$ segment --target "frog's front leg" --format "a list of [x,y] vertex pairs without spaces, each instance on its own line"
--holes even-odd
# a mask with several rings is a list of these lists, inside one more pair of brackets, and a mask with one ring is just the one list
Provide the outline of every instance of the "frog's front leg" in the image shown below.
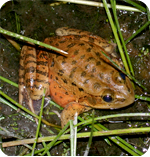
[[49,60],[48,53],[44,51],[39,51],[39,53],[37,55],[36,49],[32,46],[23,46],[21,53],[20,63],[19,76],[19,103],[22,104],[23,102],[23,96],[24,90],[26,91],[29,103],[30,110],[34,113],[35,113],[32,100],[37,100],[41,99],[44,91],[44,87],[46,90],[47,95],[49,91],[49,77],[48,79],[49,66],[48,68]]
[[72,102],[68,104],[67,104],[61,114],[61,126],[62,128],[66,125],[69,120],[74,120],[75,115],[79,116],[78,115],[91,109],[90,107],[80,104],[76,102]]

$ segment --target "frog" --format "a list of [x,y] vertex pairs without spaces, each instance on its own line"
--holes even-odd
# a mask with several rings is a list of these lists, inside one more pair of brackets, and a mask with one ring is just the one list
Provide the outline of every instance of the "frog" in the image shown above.
[[61,124],[62,128],[67,124],[69,120],[74,120],[74,117],[79,115],[84,112],[88,111],[92,109],[116,109],[120,108],[125,107],[133,103],[135,99],[133,86],[129,78],[114,66],[110,60],[104,55],[104,53],[114,61],[119,67],[123,68],[123,64],[115,51],[116,45],[102,38],[87,31],[82,31],[77,29],[65,27],[60,28],[56,29],[56,36],[48,37],[44,40],[44,44],[45,43],[58,48],[68,53],[66,56],[60,54],[54,51],[37,47],[33,45],[26,45],[22,47],[20,62],[19,77],[19,103],[22,104],[23,102],[23,93],[26,92],[29,100],[29,106],[31,111],[35,112],[33,105],[33,100],[38,100],[42,98],[44,90],[45,88],[45,97],[50,96],[53,101],[64,108],[61,114]]

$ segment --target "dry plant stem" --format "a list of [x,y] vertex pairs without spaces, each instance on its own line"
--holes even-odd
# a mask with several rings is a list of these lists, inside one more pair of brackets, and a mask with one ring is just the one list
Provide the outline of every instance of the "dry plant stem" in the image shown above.
[[20,45],[18,43],[11,39],[11,37],[4,34],[2,35],[5,37],[17,50],[18,51],[22,50],[21,49]]
[[[103,3],[90,1],[82,0],[57,0],[55,1],[66,2],[73,3],[85,5],[99,7],[104,7]],[[132,11],[136,12],[140,12],[142,11],[133,7],[126,6],[120,5],[116,5],[116,8],[121,10]],[[111,8],[111,6],[112,5],[108,4],[108,7]]]
[[[123,129],[113,130],[105,131],[101,131],[93,132],[93,137],[101,136],[118,135],[131,133],[150,132],[150,127],[145,127],[143,128],[137,128]],[[35,138],[31,138],[33,139],[28,139],[16,141],[6,142],[2,143],[2,147],[7,147],[19,145],[25,144],[29,144],[34,143]],[[53,141],[57,136],[48,136],[50,137],[46,137],[38,138],[37,143],[40,143],[44,141],[45,142],[49,141]],[[77,138],[81,138],[90,137],[91,133],[92,132],[87,132],[83,133],[79,133],[77,134]],[[70,139],[70,134],[65,134],[67,135],[63,135],[56,140],[63,140]],[[44,155],[43,153],[42,155]]]

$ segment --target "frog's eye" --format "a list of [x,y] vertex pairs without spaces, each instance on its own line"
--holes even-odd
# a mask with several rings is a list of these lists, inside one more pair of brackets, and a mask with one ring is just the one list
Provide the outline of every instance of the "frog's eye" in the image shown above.
[[121,72],[119,73],[122,79],[125,80],[125,74]]
[[107,102],[112,102],[113,98],[109,95],[105,95],[103,98],[104,101]]
[[104,96],[102,97],[104,101],[109,103],[113,101],[114,96],[114,92],[112,90],[108,89],[104,91],[102,95]]

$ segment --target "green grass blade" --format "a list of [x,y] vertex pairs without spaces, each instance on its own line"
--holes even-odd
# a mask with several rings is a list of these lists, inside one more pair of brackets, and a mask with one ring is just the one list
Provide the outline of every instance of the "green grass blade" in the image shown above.
[[[115,21],[119,35],[120,38],[125,52],[125,56],[126,56],[129,67],[132,74],[134,77],[134,71],[131,63],[130,58],[128,54],[127,50],[123,37],[123,35],[122,35],[119,23],[117,16],[116,7],[116,1],[115,0],[111,0],[111,3],[114,16]],[[126,61],[127,60],[123,61],[126,62]]]
[[64,134],[65,130],[68,128],[69,124],[69,121],[64,127],[54,139],[54,140],[47,145],[47,147],[42,154],[43,157],[49,149],[50,150],[55,143],[60,137],[60,136]]
[[30,38],[26,37],[16,33],[8,31],[9,30],[2,29],[0,26],[0,33],[5,34],[9,36],[15,37],[15,38],[29,42],[39,45],[52,50],[56,51],[61,54],[63,55],[67,55],[68,53],[62,50],[50,45],[44,43]]
[[[46,149],[47,146],[45,142],[43,141],[42,143],[45,149]],[[48,150],[47,152],[47,156],[51,156],[50,152]],[[42,137],[42,135],[39,131],[39,136]],[[60,140],[60,142],[61,142],[61,141]],[[36,153],[36,152],[35,151],[35,153]]]
[[5,77],[0,76],[0,80],[1,80],[14,86],[18,88],[18,84],[14,83],[15,82],[8,80],[10,79],[3,78]]
[[20,33],[20,29],[21,31],[20,26],[20,19],[16,12],[15,13],[16,26],[17,33]]
[[35,148],[37,143],[39,132],[41,125],[41,120],[43,112],[44,103],[45,93],[46,90],[44,88],[44,93],[43,94],[41,106],[39,119],[38,122],[38,124],[36,132],[35,140],[33,146],[31,155],[33,156],[34,154]]
[[[144,154],[143,153],[134,147],[124,140],[118,136],[116,136],[116,139],[120,141],[121,143],[125,145],[133,151],[139,156],[140,154],[140,156]],[[131,155],[135,155],[134,154],[130,152]],[[115,143],[118,144],[118,143],[119,142]],[[127,150],[127,149],[126,148],[126,150]]]
[[0,136],[0,147],[1,151],[3,151],[2,142],[2,136]]
[[129,75],[130,73],[129,68],[127,63],[126,60],[124,53],[122,48],[121,43],[118,36],[117,31],[115,26],[110,12],[108,8],[108,6],[106,0],[103,0],[103,2],[107,15],[108,18],[112,29],[113,31],[113,33],[115,37],[118,47],[122,60],[126,70]]
[[129,0],[122,0],[126,2],[127,2],[127,3],[132,5],[143,12],[146,12],[146,8],[145,8],[142,6],[138,4],[132,0],[133,1]]
[[[142,155],[143,153],[138,150],[124,140],[120,137],[118,136],[108,136],[107,139],[108,137],[107,142],[105,138],[104,140],[111,146],[111,144],[109,140],[110,140],[112,141],[123,149],[125,150],[132,155]],[[94,126],[96,130],[93,131],[100,131],[104,130],[108,131],[108,129],[101,124],[99,123],[95,124]],[[80,117],[79,119],[80,121],[84,121],[85,120]],[[88,119],[92,117],[88,116],[87,116]],[[90,124],[89,127],[91,126]]]
[[126,40],[125,43],[126,44],[130,41],[136,36],[143,31],[146,27],[150,25],[150,21],[146,22],[142,27],[139,28],[141,29],[139,29]]
[[[125,150],[132,155],[137,155],[135,156],[139,155],[143,155],[143,153],[139,151],[139,150],[135,148],[120,137],[118,136],[109,136],[108,138],[111,140],[123,149]],[[109,129],[106,128],[106,127],[99,123],[98,125],[97,123],[98,126],[104,130],[108,131]]]
[[[146,8],[147,10],[147,18],[149,22],[150,20],[150,11],[148,7]],[[149,29],[150,31],[150,27],[149,25]]]
[[[97,124],[94,124],[93,132],[94,131],[102,131],[102,130],[99,126],[97,129]],[[108,138],[104,137],[103,138],[107,144],[111,146],[111,144]],[[78,115],[78,119],[82,122],[85,120],[79,116]],[[83,124],[82,126],[87,126],[87,124]],[[87,116],[88,119],[92,117],[88,116]],[[89,128],[91,128],[91,125],[89,125]]]
[[141,100],[150,101],[150,97],[141,96],[139,95],[135,95],[135,99],[136,98]]
[[[124,113],[122,114],[118,114],[108,115],[100,117],[98,117],[94,118],[94,121],[99,120],[111,118],[120,117],[129,117],[134,116],[132,117],[137,116],[150,116],[150,113]],[[79,126],[83,124],[84,124],[88,123],[87,124],[92,122],[92,119],[89,119],[82,122],[80,122],[75,126]]]

